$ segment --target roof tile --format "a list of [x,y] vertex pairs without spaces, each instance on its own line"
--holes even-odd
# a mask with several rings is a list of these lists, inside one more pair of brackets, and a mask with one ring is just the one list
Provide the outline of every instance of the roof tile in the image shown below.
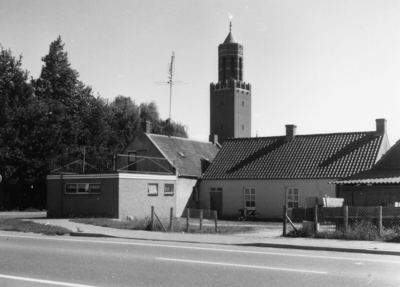
[[201,178],[208,179],[240,179],[261,178],[268,179],[291,178],[335,178],[348,176],[357,171],[369,169],[376,162],[383,138],[382,134],[377,136],[375,132],[358,132],[354,133],[319,134],[309,135],[296,135],[292,141],[285,141],[285,136],[252,138],[239,138],[229,139],[225,141],[220,152]]

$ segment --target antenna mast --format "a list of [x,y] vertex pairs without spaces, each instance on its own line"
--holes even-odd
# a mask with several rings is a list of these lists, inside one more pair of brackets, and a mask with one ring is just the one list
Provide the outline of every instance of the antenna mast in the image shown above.
[[168,82],[170,86],[170,100],[169,115],[169,119],[171,122],[171,114],[172,96],[172,87],[173,83],[174,65],[175,53],[173,52],[172,51],[171,62],[169,66],[169,77],[168,75],[169,80]]
[[156,82],[154,83],[163,85],[168,84],[170,87],[170,97],[169,116],[169,120],[171,120],[171,116],[172,100],[172,87],[173,85],[186,84],[181,81],[173,81],[173,78],[175,71],[174,63],[175,59],[175,54],[176,53],[172,52],[171,61],[172,62],[168,63],[168,81],[166,82]]

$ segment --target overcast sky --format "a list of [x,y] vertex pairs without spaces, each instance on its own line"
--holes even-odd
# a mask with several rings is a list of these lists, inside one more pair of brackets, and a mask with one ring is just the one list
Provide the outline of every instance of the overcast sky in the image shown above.
[[130,96],[137,103],[154,101],[158,104],[162,118],[167,118],[169,110],[169,88],[154,83],[167,80],[167,66],[173,50],[176,56],[176,79],[188,84],[173,86],[172,119],[188,126],[189,138],[208,140],[209,130],[209,83],[217,81],[217,49],[229,33],[229,13],[233,15],[233,35],[244,47],[244,80],[252,84],[252,136],[275,136],[285,134],[285,124],[296,124],[298,134],[346,132],[375,130],[375,118],[386,118],[390,143],[394,144],[400,137],[400,1],[379,0],[373,1],[362,0],[302,1],[297,0],[225,1],[165,1],[73,1],[33,0],[27,1],[1,0],[0,17],[0,44],[5,48],[10,48],[15,56],[23,54],[23,68],[29,70],[35,79],[39,76],[42,64],[41,58],[48,53],[50,43],[61,36],[73,68],[80,72],[80,79],[97,93],[111,101],[118,95]]

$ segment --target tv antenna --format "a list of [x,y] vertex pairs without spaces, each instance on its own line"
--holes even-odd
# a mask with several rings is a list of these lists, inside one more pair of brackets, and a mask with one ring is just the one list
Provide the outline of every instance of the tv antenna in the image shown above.
[[170,87],[170,97],[169,116],[169,120],[171,120],[171,114],[172,96],[172,86],[174,85],[183,84],[187,84],[180,81],[173,81],[173,77],[175,73],[175,63],[174,65],[175,58],[175,54],[176,53],[172,52],[171,61],[172,62],[168,63],[168,79],[170,79],[166,82],[154,82],[157,84],[162,84],[160,85],[168,84]]

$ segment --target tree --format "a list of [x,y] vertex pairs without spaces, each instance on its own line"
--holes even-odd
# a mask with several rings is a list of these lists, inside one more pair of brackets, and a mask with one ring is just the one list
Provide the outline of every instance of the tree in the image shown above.
[[35,89],[35,95],[49,106],[49,114],[52,118],[53,146],[52,148],[55,154],[71,154],[79,152],[80,146],[87,144],[91,137],[90,132],[85,125],[87,115],[89,114],[94,101],[91,88],[84,85],[79,79],[79,74],[76,70],[72,69],[68,59],[68,55],[64,50],[64,45],[60,37],[50,44],[49,54],[42,58],[44,64],[39,78],[32,81]]
[[[22,55],[18,59],[14,58],[10,50],[5,50],[0,44],[0,157],[0,173],[3,178],[3,196],[1,196],[5,201],[5,207],[15,207],[15,204],[25,205],[40,201],[34,192],[30,190],[34,184],[36,188],[37,178],[36,169],[43,165],[41,154],[37,153],[35,143],[43,139],[32,136],[38,131],[38,127],[42,118],[41,114],[46,108],[33,97],[33,91],[32,86],[28,81],[28,72],[22,69]],[[0,209],[4,203],[0,202]]]
[[182,124],[174,122],[169,119],[163,121],[159,116],[159,112],[156,103],[153,101],[149,103],[142,103],[140,106],[140,116],[141,120],[146,120],[150,121],[152,128],[152,133],[179,137],[188,138],[188,136],[184,126]]
[[119,152],[125,149],[128,144],[133,138],[135,133],[139,130],[140,124],[140,120],[139,116],[138,107],[135,103],[130,97],[125,97],[119,94],[110,105],[109,117],[110,133],[109,143],[110,149]]

